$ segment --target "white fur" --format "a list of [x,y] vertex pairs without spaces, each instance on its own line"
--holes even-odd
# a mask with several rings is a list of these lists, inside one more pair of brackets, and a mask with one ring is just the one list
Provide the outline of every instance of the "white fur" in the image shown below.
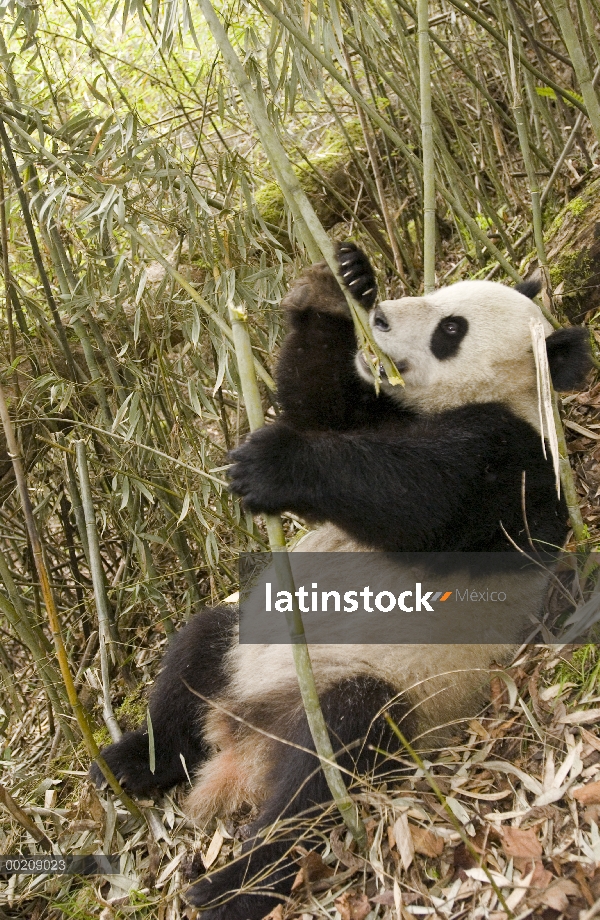
[[[461,695],[469,696],[486,681],[480,672],[494,660],[506,660],[514,644],[521,641],[524,623],[538,615],[548,576],[546,572],[536,569],[514,582],[506,573],[481,576],[481,582],[455,568],[451,578],[453,585],[470,584],[470,590],[506,591],[507,600],[497,605],[495,618],[489,605],[485,609],[488,645],[399,645],[365,644],[365,613],[360,609],[353,613],[307,613],[303,616],[307,631],[316,623],[321,644],[311,646],[311,658],[318,690],[322,693],[349,674],[374,676],[387,682],[423,708],[419,721],[425,729],[449,717],[446,696],[430,709],[423,703],[434,687],[459,688]],[[361,591],[365,584],[384,586],[397,596],[408,584],[432,582],[424,566],[412,558],[409,566],[383,553],[372,554],[365,548],[348,539],[342,530],[328,523],[303,539],[290,556],[295,585],[308,585],[318,577],[319,587]],[[252,645],[235,643],[228,652],[227,667],[230,677],[227,694],[232,700],[275,698],[296,682],[291,646],[287,644]],[[277,575],[270,565],[261,575],[244,607],[244,616],[267,636],[273,628],[273,618],[283,615],[265,609],[265,582],[276,583]],[[435,613],[438,635],[449,627],[453,640],[466,642],[481,625],[481,610],[474,605],[457,613],[456,608],[444,615],[444,607]],[[401,616],[406,627],[414,636],[427,613],[397,613],[392,616]],[[381,614],[381,632],[369,632],[369,636],[384,643],[389,633],[385,626],[386,615]],[[441,673],[460,671],[460,675],[447,674],[441,683],[432,679]],[[315,552],[326,554],[316,568],[313,556]],[[368,630],[378,630],[376,614],[369,622]],[[353,553],[366,551],[369,555],[361,558]],[[457,707],[455,697],[450,708]]]
[[[402,372],[405,387],[391,386],[385,379],[382,388],[400,402],[420,412],[432,413],[472,403],[501,401],[539,431],[535,366],[531,343],[530,318],[541,321],[547,336],[553,330],[535,303],[515,290],[501,284],[485,281],[463,281],[424,297],[410,297],[380,303],[380,308],[391,328],[387,332],[374,326],[375,313],[370,314],[374,338],[383,351],[397,364],[407,366]],[[455,356],[444,360],[437,359],[430,350],[431,337],[441,319],[458,314],[468,320],[469,328]],[[372,376],[357,355],[357,369],[366,380],[372,383]]]

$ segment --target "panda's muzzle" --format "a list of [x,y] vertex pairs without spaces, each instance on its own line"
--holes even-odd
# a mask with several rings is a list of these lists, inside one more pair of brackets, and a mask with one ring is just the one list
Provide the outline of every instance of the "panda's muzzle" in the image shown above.
[[[407,362],[396,362],[392,361],[398,372],[401,376],[405,375],[407,371],[409,366]],[[381,378],[388,381],[388,376],[386,372],[383,364],[379,364],[379,373]]]
[[[404,360],[396,361],[390,358],[390,359],[397,369],[400,375],[406,374],[410,366],[408,361]],[[370,366],[363,352],[359,351],[359,358],[365,369],[371,372]],[[387,379],[387,375],[383,364],[379,364],[379,373],[381,377]]]

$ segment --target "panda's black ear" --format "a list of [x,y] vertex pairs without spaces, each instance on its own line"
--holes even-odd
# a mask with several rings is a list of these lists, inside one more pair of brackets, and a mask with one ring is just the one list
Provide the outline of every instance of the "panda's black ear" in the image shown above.
[[586,327],[567,327],[556,331],[546,338],[546,346],[550,371],[554,388],[558,391],[563,391],[584,388],[586,377],[592,366],[592,357],[588,331]]
[[533,277],[516,285],[515,290],[530,299],[534,299],[542,291],[542,283],[540,277]]

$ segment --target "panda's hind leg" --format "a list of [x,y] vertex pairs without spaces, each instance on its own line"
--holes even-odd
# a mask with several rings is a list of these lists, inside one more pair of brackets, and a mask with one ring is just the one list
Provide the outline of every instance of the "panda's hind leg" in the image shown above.
[[[277,743],[273,750],[271,768],[265,784],[268,794],[258,816],[248,829],[250,835],[243,847],[241,856],[224,868],[200,879],[184,895],[193,906],[203,908],[202,920],[259,920],[288,895],[298,868],[292,848],[298,843],[309,849],[323,838],[311,839],[310,832],[293,819],[303,814],[313,819],[320,806],[332,798],[314,753],[314,746],[303,711],[286,730],[272,731],[289,744]],[[395,690],[385,682],[371,677],[364,676],[343,680],[321,695],[321,704],[340,766],[357,773],[385,769],[383,758],[373,749],[394,747],[393,733],[380,715],[385,709],[398,724],[406,714],[406,704],[394,702]],[[264,840],[264,829],[270,826],[274,828]]]
[[[221,693],[225,684],[224,657],[231,644],[233,630],[237,621],[237,611],[230,607],[203,610],[177,633],[166,652],[161,669],[150,695],[149,710],[154,742],[155,770],[150,771],[149,738],[146,726],[125,734],[118,742],[104,749],[102,755],[117,778],[128,791],[142,795],[169,788],[190,776],[208,752],[202,733],[202,714],[207,710],[200,697],[211,699]],[[104,778],[97,764],[93,764],[90,770],[91,778],[99,785],[103,784]]]

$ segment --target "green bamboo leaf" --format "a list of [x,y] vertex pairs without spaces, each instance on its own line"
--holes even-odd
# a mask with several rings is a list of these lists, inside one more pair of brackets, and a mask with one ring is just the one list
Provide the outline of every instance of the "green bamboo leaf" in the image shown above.
[[101,75],[98,75],[93,82],[87,80],[85,81],[88,88],[92,94],[97,100],[110,107],[111,107],[111,103],[109,99],[105,96],[97,89],[96,84]]
[[121,480],[121,496],[122,494],[121,502],[119,508],[120,512],[128,506],[130,490],[129,485],[129,479],[127,476],[123,476]]
[[191,497],[190,496],[190,492],[186,490],[181,512],[177,523],[180,524],[184,521],[187,515],[189,510]]

